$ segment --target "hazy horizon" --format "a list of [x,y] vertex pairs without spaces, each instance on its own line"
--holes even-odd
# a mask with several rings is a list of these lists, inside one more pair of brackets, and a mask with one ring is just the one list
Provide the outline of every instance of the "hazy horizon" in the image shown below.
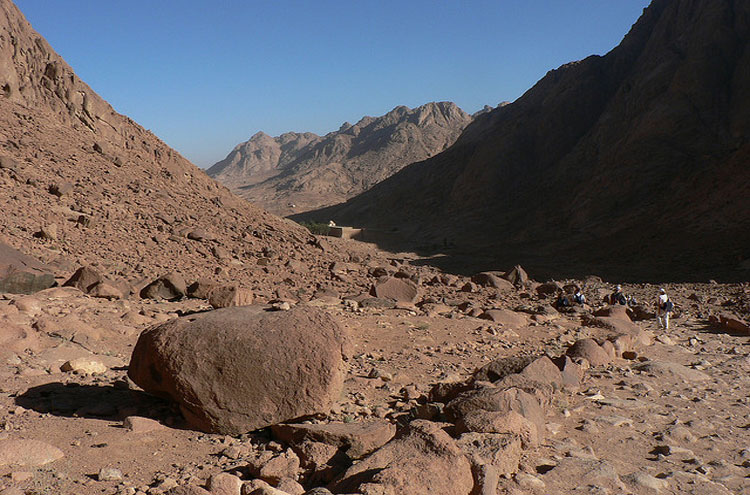
[[136,0],[127,3],[84,0],[49,2],[21,0],[15,1],[31,24],[94,90],[120,111],[151,131],[203,169],[224,158],[230,150],[260,130],[274,137],[285,132],[312,132],[321,135],[337,130],[344,121],[355,123],[366,115],[381,116],[400,104],[413,108],[432,101],[452,101],[469,113],[518,98],[550,70],[593,54],[604,54],[618,44],[649,2],[553,1],[538,5],[517,1],[438,4],[424,0],[404,4],[389,1],[376,4],[327,1],[309,4],[284,1],[267,3],[230,1],[218,8],[211,2],[197,0],[150,2]]

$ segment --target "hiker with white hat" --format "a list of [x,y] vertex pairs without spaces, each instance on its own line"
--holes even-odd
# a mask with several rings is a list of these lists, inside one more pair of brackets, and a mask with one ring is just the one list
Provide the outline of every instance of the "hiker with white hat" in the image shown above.
[[661,288],[657,297],[656,307],[657,321],[660,327],[667,329],[669,329],[669,323],[670,315],[674,309],[674,305],[666,293],[665,289]]

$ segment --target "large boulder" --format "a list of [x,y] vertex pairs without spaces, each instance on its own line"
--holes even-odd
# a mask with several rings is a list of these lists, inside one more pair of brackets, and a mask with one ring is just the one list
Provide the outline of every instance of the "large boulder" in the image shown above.
[[175,300],[184,297],[187,293],[186,283],[181,275],[175,272],[172,272],[158,278],[143,288],[140,292],[140,296],[145,299],[158,299]]
[[536,437],[541,439],[545,431],[545,413],[542,405],[535,396],[519,388],[514,387],[508,388],[485,387],[478,389],[464,392],[447,404],[445,410],[446,418],[465,431],[469,431],[471,420],[467,419],[481,411],[495,413],[490,415],[498,419],[502,418],[512,411],[526,418],[536,429]]
[[326,413],[339,397],[343,383],[343,348],[346,336],[332,318],[318,309],[297,307],[289,311],[269,312],[257,305],[222,309],[173,320],[146,330],[140,335],[131,359],[128,376],[147,392],[171,398],[178,402],[187,421],[194,428],[209,432],[238,434],[318,413]]
[[332,490],[337,493],[360,493],[364,495],[391,495],[414,494],[449,495],[468,495],[472,490],[474,485],[470,463],[456,442],[442,429],[440,424],[422,420],[415,420],[387,444],[347,470],[339,481],[333,484]]
[[527,317],[521,313],[507,309],[490,309],[483,312],[479,317],[481,319],[485,319],[508,327],[517,328],[526,326],[528,323]]
[[584,338],[577,341],[570,347],[568,348],[567,355],[573,358],[585,358],[591,366],[603,366],[609,364],[612,360],[611,356],[594,340],[590,338]]
[[530,279],[527,273],[520,265],[516,265],[513,269],[505,273],[504,277],[514,285],[520,287],[527,287],[530,283]]
[[504,274],[500,272],[482,272],[474,275],[471,279],[472,282],[484,287],[490,287],[502,290],[510,290],[514,289],[514,285],[509,281],[503,278]]
[[6,244],[0,242],[0,293],[29,294],[52,287],[55,283],[54,276],[44,264],[34,258],[26,255]]
[[414,303],[417,299],[419,293],[417,285],[408,280],[392,277],[383,277],[372,286],[370,293],[374,297],[384,299],[390,299],[397,302]]
[[130,294],[130,288],[124,283],[120,283],[109,280],[92,267],[88,266],[83,266],[78,269],[63,285],[77,288],[83,292],[95,297],[114,299],[120,299]]

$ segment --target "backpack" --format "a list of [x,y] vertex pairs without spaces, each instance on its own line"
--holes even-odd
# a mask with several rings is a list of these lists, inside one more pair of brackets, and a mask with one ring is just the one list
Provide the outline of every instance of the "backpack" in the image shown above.
[[674,309],[674,305],[671,300],[669,300],[665,303],[664,308],[665,312],[672,312]]
[[627,300],[624,294],[620,293],[616,295],[616,301],[621,305],[625,305],[627,304]]

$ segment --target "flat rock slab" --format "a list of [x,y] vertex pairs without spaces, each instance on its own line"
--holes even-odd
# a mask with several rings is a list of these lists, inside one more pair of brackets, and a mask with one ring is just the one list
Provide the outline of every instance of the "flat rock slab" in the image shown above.
[[54,276],[46,265],[35,259],[26,255],[6,244],[0,242],[0,293],[31,294],[52,287],[55,283]]
[[41,441],[35,440],[0,440],[0,466],[8,465],[27,466],[41,466],[55,461],[64,457],[64,453],[58,448]]
[[287,443],[299,444],[305,441],[310,440],[344,448],[349,458],[356,459],[377,449],[392,439],[396,431],[395,425],[385,420],[375,420],[366,422],[352,423],[305,424],[281,424],[272,426],[272,431],[275,438]]
[[700,371],[686,367],[677,363],[662,361],[647,361],[633,366],[633,369],[650,373],[659,376],[669,376],[687,381],[702,381],[709,380],[710,376]]
[[490,309],[482,313],[479,318],[489,320],[495,323],[501,324],[504,326],[515,328],[522,327],[528,324],[528,321],[526,316],[520,313],[506,309]]

